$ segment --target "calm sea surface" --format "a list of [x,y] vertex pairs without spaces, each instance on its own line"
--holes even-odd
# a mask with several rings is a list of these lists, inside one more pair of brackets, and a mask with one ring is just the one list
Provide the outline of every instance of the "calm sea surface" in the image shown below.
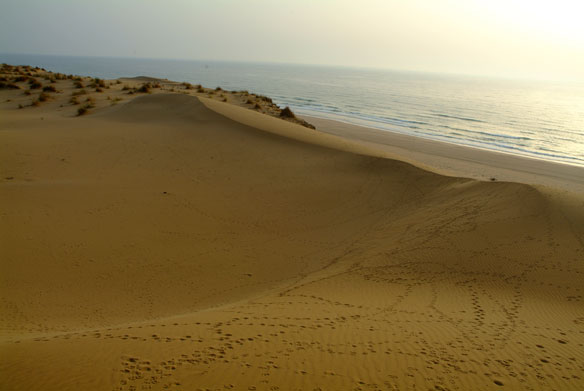
[[505,80],[472,77],[314,66],[196,61],[74,57],[0,54],[0,62],[39,66],[57,72],[107,78],[149,76],[201,84],[207,87],[219,86],[232,90],[247,90],[269,96],[279,105],[288,105],[297,113],[326,118],[416,136],[584,166],[584,83],[560,83]]

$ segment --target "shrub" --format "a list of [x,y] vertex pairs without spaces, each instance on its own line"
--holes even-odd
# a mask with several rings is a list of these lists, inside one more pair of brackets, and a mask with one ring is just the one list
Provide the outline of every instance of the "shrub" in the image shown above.
[[0,89],[20,89],[20,87],[15,84],[11,83],[8,83],[0,82]]
[[102,80],[98,78],[95,78],[88,86],[91,88],[107,88],[105,82]]
[[48,95],[43,92],[41,92],[38,98],[38,99],[40,102],[44,102],[48,100],[49,99],[49,95]]
[[77,114],[79,116],[81,116],[87,113],[88,113],[89,109],[93,108],[95,106],[91,103],[87,103],[78,109]]
[[43,91],[46,92],[56,92],[56,90],[54,86],[45,86],[44,88],[43,86]]
[[151,88],[151,84],[149,83],[144,83],[141,87],[135,90],[136,92],[145,93],[149,93]]
[[80,80],[75,80],[74,83],[74,87],[80,89],[80,88],[84,88],[84,86]]
[[203,89],[200,85],[197,90],[198,93],[203,93],[205,92],[204,87]]
[[31,95],[31,91],[29,90],[25,90],[24,93],[24,95]]
[[34,82],[30,83],[29,84],[29,88],[32,89],[40,89],[42,86],[43,85],[39,82],[35,80]]
[[131,89],[130,88],[128,85],[124,85],[122,89],[122,91],[126,91]]
[[78,99],[76,99],[78,98],[74,96],[70,99],[69,103],[71,103],[73,105],[78,105],[80,103]]
[[254,109],[259,110],[261,110],[262,107],[257,103],[254,105]]
[[23,82],[28,80],[28,77],[24,76],[20,76],[16,77],[13,81],[16,82]]
[[20,109],[24,108],[25,107],[21,104],[19,104],[18,107]]
[[95,90],[96,92],[101,93],[104,91],[99,87],[98,86]]
[[280,115],[280,117],[285,118],[292,118],[292,119],[296,118],[295,114],[292,111],[287,105],[281,112]]
[[185,89],[189,90],[193,89],[193,88],[192,84],[191,84],[187,82],[183,82],[182,84],[185,88]]
[[227,98],[223,98],[222,100],[223,102],[227,102]]
[[78,96],[87,94],[87,91],[85,89],[81,89],[81,90],[73,92],[72,95],[73,96]]
[[97,78],[95,78],[94,81],[94,83],[98,86],[102,88],[105,88],[106,86],[105,82],[104,81],[104,80]]
[[253,104],[254,102],[249,99],[247,99],[246,104]]
[[273,103],[272,99],[266,96],[261,95],[257,95],[257,98],[268,103]]

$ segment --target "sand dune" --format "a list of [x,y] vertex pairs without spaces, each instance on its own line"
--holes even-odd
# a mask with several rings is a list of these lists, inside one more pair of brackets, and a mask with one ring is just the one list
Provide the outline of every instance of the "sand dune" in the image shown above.
[[367,155],[368,150],[357,144],[237,107],[181,94],[151,94],[75,119],[46,107],[34,112],[4,108],[0,119],[1,289],[0,389],[7,390],[174,390],[401,389],[466,390],[471,389],[578,390],[584,388],[584,277],[584,204],[581,198],[570,198],[512,182],[486,182],[438,175],[395,160]]

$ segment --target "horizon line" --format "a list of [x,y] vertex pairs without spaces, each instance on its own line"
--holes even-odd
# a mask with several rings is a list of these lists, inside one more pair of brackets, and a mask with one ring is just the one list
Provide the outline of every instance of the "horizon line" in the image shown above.
[[[135,60],[174,61],[180,61],[228,63],[252,64],[273,65],[286,65],[312,67],[335,68],[370,71],[380,71],[400,73],[428,74],[437,76],[462,77],[486,79],[543,82],[584,84],[584,80],[572,79],[555,79],[547,77],[538,77],[486,74],[467,72],[441,71],[397,68],[377,66],[333,64],[294,62],[283,61],[251,60],[213,59],[152,57],[103,55],[84,55],[62,54],[32,53],[18,53],[0,52],[0,56],[4,55],[13,56],[69,57],[74,58],[101,58],[112,59]],[[29,65],[27,64],[17,64],[20,65]]]

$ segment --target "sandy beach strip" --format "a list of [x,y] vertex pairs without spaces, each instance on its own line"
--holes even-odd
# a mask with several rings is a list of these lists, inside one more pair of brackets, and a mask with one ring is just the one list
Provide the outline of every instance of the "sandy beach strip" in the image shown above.
[[308,116],[303,116],[310,122],[316,125],[319,131],[332,134],[355,141],[384,152],[390,157],[410,163],[444,175],[466,177],[484,181],[493,179],[501,181],[516,182],[532,185],[565,190],[584,194],[584,167],[508,153],[472,147],[370,128],[327,119]]

